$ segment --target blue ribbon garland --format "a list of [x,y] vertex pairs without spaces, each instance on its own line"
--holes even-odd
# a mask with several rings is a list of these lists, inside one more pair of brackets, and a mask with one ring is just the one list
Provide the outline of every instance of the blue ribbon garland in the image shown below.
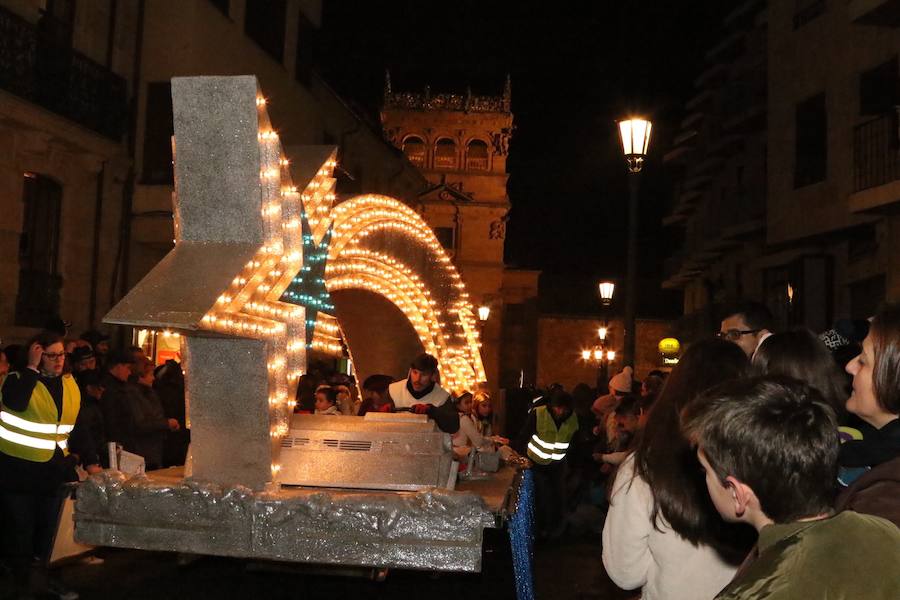
[[509,521],[508,529],[509,533],[516,589],[517,600],[534,600],[533,568],[533,534],[534,512],[534,484],[533,475],[530,469],[525,469],[523,473],[523,477],[518,493],[516,509]]

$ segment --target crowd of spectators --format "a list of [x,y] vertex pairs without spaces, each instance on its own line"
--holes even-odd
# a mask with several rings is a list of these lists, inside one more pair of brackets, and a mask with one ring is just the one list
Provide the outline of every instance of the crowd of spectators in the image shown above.
[[[9,571],[9,586],[0,578],[14,598],[46,595],[71,600],[79,596],[52,576],[47,569],[67,483],[74,482],[110,466],[110,460],[123,450],[142,457],[148,470],[184,464],[189,438],[185,425],[183,372],[175,360],[156,367],[138,346],[111,350],[108,335],[92,329],[75,338],[68,336],[68,323],[56,318],[47,324],[47,328],[23,345],[8,345],[0,350],[0,553],[0,576]],[[89,557],[95,565],[103,559]]]
[[[345,417],[404,411],[427,415],[451,438],[452,451],[463,467],[481,452],[516,452],[531,459],[536,489],[536,536],[539,541],[570,535],[601,535],[603,564],[612,580],[625,589],[640,589],[641,599],[768,598],[825,597],[898,598],[900,589],[900,403],[900,306],[888,305],[867,321],[841,322],[819,335],[803,329],[778,331],[764,306],[740,305],[722,319],[719,335],[688,344],[674,369],[647,372],[640,382],[629,365],[613,376],[602,391],[580,383],[570,393],[555,383],[544,390],[519,390],[521,403],[508,396],[505,416],[510,439],[499,435],[493,401],[485,386],[454,395],[441,388],[436,358],[423,354],[413,360],[405,379],[376,373],[358,385],[352,377],[315,365],[300,379],[296,394],[296,412]],[[35,464],[8,448],[10,435],[0,442],[0,512],[6,559],[20,582],[24,557],[47,565],[47,532],[38,525],[50,516],[56,485],[77,479],[75,467],[91,474],[109,465],[109,442],[143,457],[149,469],[183,464],[189,438],[185,422],[183,372],[175,360],[155,367],[139,347],[110,349],[107,336],[93,330],[71,340],[62,332],[45,331],[25,345],[0,349],[0,376],[5,426],[21,426],[29,399],[56,403],[57,414],[72,417],[71,434]],[[70,382],[76,382],[82,399],[75,419],[67,407]],[[43,585],[58,597],[69,597],[59,584],[45,578]]]

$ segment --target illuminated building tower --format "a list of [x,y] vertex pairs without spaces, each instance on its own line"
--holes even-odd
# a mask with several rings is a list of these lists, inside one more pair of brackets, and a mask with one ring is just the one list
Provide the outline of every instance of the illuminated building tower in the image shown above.
[[510,108],[510,79],[506,80],[502,96],[477,96],[468,91],[464,94],[432,93],[428,87],[421,93],[394,92],[388,72],[386,76],[381,120],[385,138],[402,151],[411,163],[419,168],[431,185],[413,201],[415,209],[419,211],[453,259],[467,286],[473,306],[488,305],[491,309],[490,318],[484,325],[482,354],[488,378],[494,388],[500,383],[500,342],[503,314],[504,248],[505,228],[509,204],[506,165],[513,120]]

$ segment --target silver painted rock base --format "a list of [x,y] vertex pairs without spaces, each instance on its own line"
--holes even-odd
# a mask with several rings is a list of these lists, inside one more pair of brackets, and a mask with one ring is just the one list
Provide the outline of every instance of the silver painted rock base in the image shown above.
[[480,495],[470,492],[456,492],[437,489],[415,492],[374,492],[337,490],[286,489],[259,493],[242,486],[224,486],[193,481],[165,471],[127,479],[120,472],[104,471],[80,485],[77,493],[75,538],[80,542],[94,545],[322,564],[464,572],[480,572],[483,528],[496,526],[496,519]]

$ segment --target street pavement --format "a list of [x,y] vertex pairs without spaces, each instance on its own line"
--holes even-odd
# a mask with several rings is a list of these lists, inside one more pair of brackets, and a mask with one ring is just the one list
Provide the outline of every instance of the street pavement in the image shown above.
[[[97,554],[105,559],[102,565],[77,562],[60,567],[56,575],[87,600],[135,600],[169,598],[188,599],[224,598],[330,600],[349,598],[420,600],[515,599],[515,591],[510,551],[506,530],[485,530],[483,569],[481,574],[436,574],[413,571],[391,570],[383,581],[329,570],[323,572],[277,563],[263,563],[231,558],[201,557],[185,565],[176,554],[116,549],[100,549]],[[634,596],[617,589],[603,573],[599,535],[588,538],[567,539],[538,545],[535,550],[535,581],[536,597],[541,600],[625,600]]]

